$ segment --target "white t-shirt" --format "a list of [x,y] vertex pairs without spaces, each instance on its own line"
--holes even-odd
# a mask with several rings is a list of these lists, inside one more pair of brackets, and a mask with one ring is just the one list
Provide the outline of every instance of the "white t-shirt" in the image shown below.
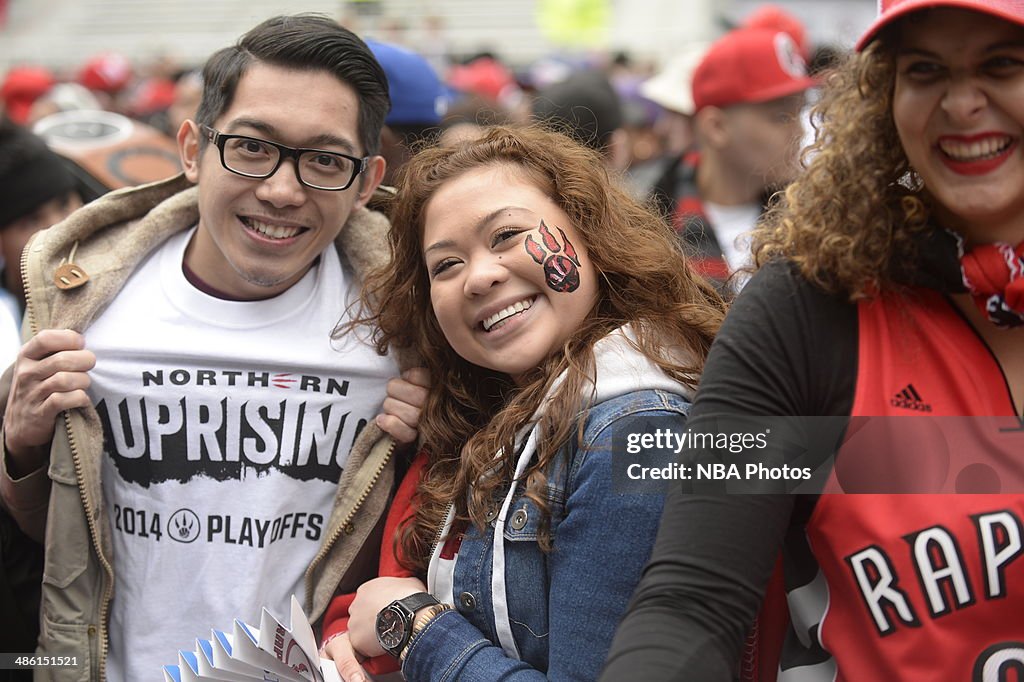
[[[20,330],[20,315],[16,315],[17,304],[12,295],[3,290],[3,300],[0,300],[0,367],[6,369],[14,362],[21,347]],[[9,299],[12,305],[7,304]]]
[[109,679],[113,682],[159,679],[160,665],[176,663],[178,649],[194,650],[196,637],[210,637],[210,628],[229,629],[234,618],[257,623],[261,605],[284,618],[291,593],[304,600],[304,572],[320,547],[342,468],[359,429],[379,412],[387,379],[398,374],[396,365],[350,334],[343,343],[329,338],[359,287],[332,247],[294,287],[272,299],[249,302],[224,301],[202,293],[185,280],[181,261],[194,229],[171,238],[136,270],[117,297],[86,332],[86,344],[98,357],[89,392],[104,424],[103,495],[112,530],[116,581],[110,617]]
[[[761,213],[760,204],[722,205],[704,201],[703,206],[731,274],[752,263],[750,248],[750,234],[755,227]],[[744,285],[749,276],[739,275],[732,280],[737,291]]]

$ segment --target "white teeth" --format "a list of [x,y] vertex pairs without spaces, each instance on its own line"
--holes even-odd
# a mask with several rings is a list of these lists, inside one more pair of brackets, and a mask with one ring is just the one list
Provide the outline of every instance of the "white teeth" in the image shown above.
[[298,234],[302,229],[300,226],[283,226],[264,223],[252,218],[247,218],[246,223],[252,229],[266,236],[276,239],[283,239],[292,237]]
[[1009,136],[1000,138],[989,138],[971,143],[959,143],[946,140],[939,143],[941,151],[956,161],[966,162],[984,160],[991,158],[1003,152],[1013,142]]
[[484,320],[483,325],[486,332],[503,326],[504,321],[516,314],[528,309],[532,306],[532,299],[525,299],[509,306]]

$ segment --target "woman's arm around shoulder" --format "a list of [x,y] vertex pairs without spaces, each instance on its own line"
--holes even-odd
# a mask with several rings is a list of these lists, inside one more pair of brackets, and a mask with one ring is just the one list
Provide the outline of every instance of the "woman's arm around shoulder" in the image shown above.
[[[601,680],[669,680],[682,679],[731,681],[735,676],[744,641],[752,624],[790,522],[796,497],[789,495],[702,495],[684,492],[681,484],[670,489],[653,554],[616,636]],[[711,349],[688,425],[693,432],[714,431],[717,417],[724,415],[763,416],[848,415],[852,404],[857,343],[856,307],[825,293],[805,281],[788,262],[776,261],[761,268],[737,299]]]

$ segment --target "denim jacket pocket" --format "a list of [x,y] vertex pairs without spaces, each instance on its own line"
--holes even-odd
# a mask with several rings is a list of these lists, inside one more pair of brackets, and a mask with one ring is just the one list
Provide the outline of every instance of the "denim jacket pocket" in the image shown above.
[[[513,636],[522,659],[531,661],[534,666],[545,667],[549,657],[548,644],[549,620],[547,597],[549,581],[547,555],[540,549],[541,511],[534,502],[523,496],[518,496],[510,507],[504,524],[503,537],[505,541],[505,572],[507,584],[516,585],[519,589],[510,589],[507,594],[509,619]],[[530,585],[531,589],[521,589],[525,585]]]

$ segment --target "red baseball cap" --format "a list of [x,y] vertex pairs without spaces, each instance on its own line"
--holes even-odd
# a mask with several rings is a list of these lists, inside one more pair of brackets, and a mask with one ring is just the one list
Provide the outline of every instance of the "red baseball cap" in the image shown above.
[[115,93],[124,88],[129,82],[133,75],[131,64],[127,58],[122,55],[114,53],[106,53],[94,57],[87,62],[78,73],[77,78],[78,82],[91,90],[111,93]]
[[479,95],[496,102],[501,99],[511,90],[515,88],[515,79],[513,74],[503,65],[497,61],[488,57],[480,57],[468,64],[453,66],[449,72],[447,82],[454,89]]
[[175,83],[165,78],[150,78],[143,82],[134,91],[128,102],[129,114],[137,116],[147,116],[167,109],[173,104],[175,97]]
[[693,98],[696,112],[707,106],[723,107],[737,104],[765,102],[802,92],[815,85],[815,81],[807,75],[806,63],[793,37],[786,32],[755,28],[741,28],[728,33],[713,44],[694,72],[692,84]]
[[16,123],[23,124],[27,121],[28,115],[33,103],[40,97],[48,92],[56,82],[51,72],[44,68],[35,66],[19,66],[8,70],[0,90],[0,96],[5,104],[8,116]]
[[1017,24],[1024,25],[1024,1],[1020,0],[878,0],[879,16],[861,37],[854,48],[859,52],[876,38],[881,30],[896,20],[918,10],[940,8],[944,7],[965,9],[984,13]]
[[758,6],[741,24],[741,28],[762,28],[785,32],[793,37],[805,59],[809,58],[811,51],[804,24],[796,17],[779,6],[771,4],[766,4]]

